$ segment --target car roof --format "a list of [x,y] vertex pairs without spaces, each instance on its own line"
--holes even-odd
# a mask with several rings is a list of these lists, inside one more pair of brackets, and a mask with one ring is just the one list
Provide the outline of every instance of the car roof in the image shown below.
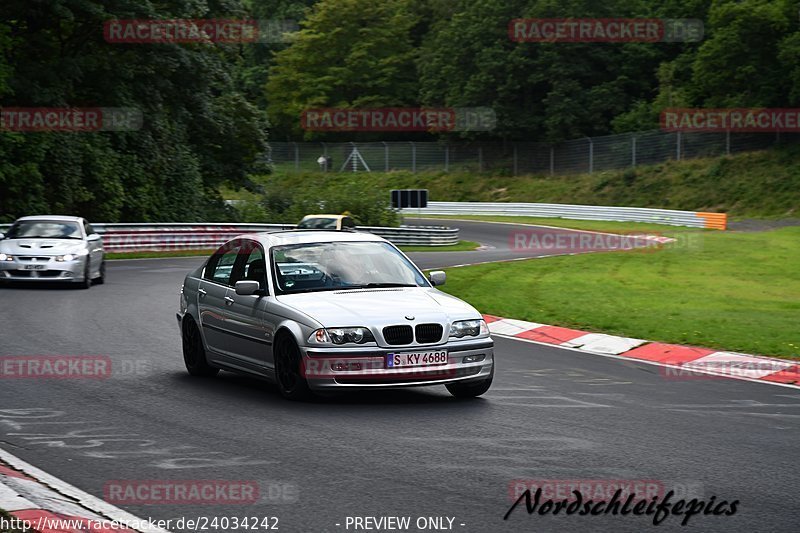
[[312,230],[288,230],[245,234],[237,236],[236,238],[247,238],[259,241],[266,247],[278,246],[289,244],[324,243],[331,242],[388,242],[387,240],[374,234],[362,232],[345,232],[332,230],[328,230],[310,229]]
[[83,218],[74,216],[50,215],[37,215],[35,216],[29,216],[21,217],[17,220],[25,221],[34,220],[58,221],[71,222],[79,222]]
[[315,214],[311,215],[307,215],[302,219],[303,221],[308,219],[319,218],[330,218],[339,219],[346,218],[350,217],[348,215],[326,214]]

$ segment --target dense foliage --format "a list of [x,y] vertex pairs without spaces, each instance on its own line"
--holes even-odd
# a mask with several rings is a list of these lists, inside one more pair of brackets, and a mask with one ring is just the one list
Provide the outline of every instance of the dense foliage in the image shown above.
[[[223,220],[238,217],[220,201],[219,185],[253,188],[248,174],[261,171],[269,116],[272,140],[364,140],[431,139],[427,133],[312,133],[300,128],[300,112],[311,107],[493,107],[498,117],[496,130],[465,135],[479,138],[551,141],[655,128],[662,108],[682,106],[727,107],[797,107],[800,103],[800,21],[794,0],[383,0],[3,0],[0,16],[0,107],[128,107],[140,110],[145,121],[139,131],[86,133],[31,133],[0,131],[0,221],[33,212],[77,213],[101,221]],[[550,18],[591,17],[695,18],[704,21],[703,41],[680,43],[517,43],[508,38],[508,23],[515,18]],[[238,44],[110,44],[103,39],[103,23],[109,19],[240,18],[300,21],[300,30],[285,41]]]

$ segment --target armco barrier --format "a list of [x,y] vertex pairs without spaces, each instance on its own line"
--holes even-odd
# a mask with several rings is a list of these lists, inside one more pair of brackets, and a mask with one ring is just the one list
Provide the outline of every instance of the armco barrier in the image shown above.
[[726,230],[727,215],[723,213],[713,213],[646,208],[534,203],[519,203],[451,202],[429,202],[427,208],[400,210],[405,215],[411,216],[440,215],[485,215],[545,217],[590,220],[645,222],[683,226]]
[[[111,252],[151,251],[202,249],[213,249],[236,235],[294,228],[294,225],[273,224],[191,223],[92,223],[93,227],[102,235],[105,249]],[[418,245],[441,246],[456,244],[459,240],[459,229],[439,226],[389,227],[378,227],[360,226],[358,230],[369,232],[383,237],[397,245]],[[5,231],[9,225],[0,225],[0,232]]]

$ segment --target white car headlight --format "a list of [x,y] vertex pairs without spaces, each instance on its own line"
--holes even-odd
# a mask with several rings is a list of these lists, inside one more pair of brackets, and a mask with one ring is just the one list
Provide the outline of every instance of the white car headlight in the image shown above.
[[14,257],[10,255],[4,253],[0,253],[0,261],[13,261],[14,259]]
[[351,343],[354,344],[362,344],[375,341],[374,337],[369,329],[365,327],[347,327],[345,328],[329,328],[317,330],[309,336],[308,342],[314,344],[332,344],[339,345]]
[[467,320],[454,322],[451,326],[449,336],[457,338],[470,337],[485,337],[489,336],[489,331],[486,322],[482,319],[478,319],[474,320]]
[[72,261],[76,259],[76,256],[72,254],[66,254],[64,255],[57,256],[56,255],[55,260],[59,262],[67,262]]

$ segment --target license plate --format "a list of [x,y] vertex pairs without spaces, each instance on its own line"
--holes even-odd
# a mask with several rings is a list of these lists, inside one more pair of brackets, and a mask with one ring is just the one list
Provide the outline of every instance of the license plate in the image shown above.
[[447,351],[431,351],[429,352],[399,353],[387,354],[386,364],[387,368],[408,367],[425,366],[442,365],[448,363],[448,356]]
[[40,264],[32,264],[28,265],[24,265],[24,269],[27,270],[45,270],[47,266],[48,265]]

